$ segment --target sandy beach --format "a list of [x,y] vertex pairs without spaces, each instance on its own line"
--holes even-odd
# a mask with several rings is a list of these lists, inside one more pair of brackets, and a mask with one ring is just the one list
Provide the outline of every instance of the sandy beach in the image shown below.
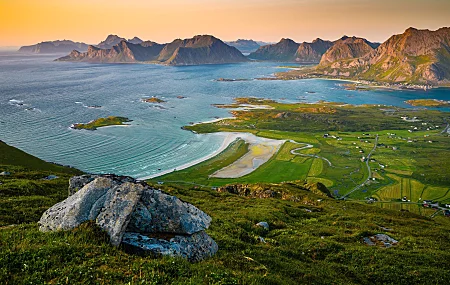
[[[223,151],[233,142],[238,139],[242,139],[250,144],[250,151],[237,161],[212,175],[220,175],[214,177],[226,177],[223,175],[232,175],[232,177],[240,177],[253,171],[272,157],[272,155],[276,153],[281,145],[286,141],[282,140],[276,140],[258,137],[250,133],[230,132],[217,132],[219,133],[205,134],[197,134],[200,136],[210,135],[223,137],[223,141],[220,147],[212,153],[208,155],[177,167],[176,168],[160,172],[153,175],[137,178],[140,180],[150,179],[176,171],[185,169],[200,163],[214,157]],[[239,168],[235,165],[245,165],[248,167],[244,167],[239,170],[235,171],[233,169]],[[230,169],[224,170],[229,167],[231,167],[231,173]]]
[[275,154],[276,154],[281,146],[286,140],[278,140],[259,137],[249,133],[243,133],[239,135],[243,139],[249,144],[249,151],[243,156],[239,159],[233,163],[217,171],[211,175],[211,177],[222,178],[236,178],[244,176],[251,173],[259,167],[266,162]]

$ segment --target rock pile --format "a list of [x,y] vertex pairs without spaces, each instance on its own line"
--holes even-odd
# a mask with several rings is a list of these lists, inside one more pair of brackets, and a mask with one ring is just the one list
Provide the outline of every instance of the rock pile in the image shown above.
[[209,216],[194,206],[179,199],[152,188],[129,177],[106,175],[83,175],[70,179],[69,196],[66,200],[56,204],[45,212],[39,222],[41,231],[70,230],[89,220],[93,221],[109,235],[111,244],[115,246],[122,245],[124,249],[130,252],[154,257],[164,255],[184,257],[191,261],[199,261],[217,253],[218,247],[214,240],[203,231],[209,227],[211,220]]

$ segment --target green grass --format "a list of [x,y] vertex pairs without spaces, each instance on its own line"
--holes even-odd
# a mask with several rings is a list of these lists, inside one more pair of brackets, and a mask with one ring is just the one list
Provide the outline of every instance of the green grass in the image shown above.
[[125,117],[108,116],[110,117],[103,118],[99,118],[88,123],[81,123],[73,124],[72,128],[77,129],[95,130],[98,128],[107,126],[120,125],[124,125],[124,123],[130,122],[132,121]]
[[[182,259],[141,257],[127,254],[118,248],[109,245],[107,236],[92,223],[87,223],[71,231],[44,233],[39,232],[37,222],[44,209],[67,197],[68,176],[79,171],[68,168],[58,168],[59,172],[53,171],[56,166],[38,160],[19,151],[2,161],[2,170],[10,170],[12,174],[1,178],[3,183],[34,183],[32,187],[17,191],[9,187],[2,188],[0,224],[0,284],[7,284],[433,284],[446,282],[450,275],[449,254],[450,240],[450,219],[439,216],[432,220],[409,212],[385,209],[354,202],[340,201],[316,195],[293,184],[257,184],[255,188],[291,193],[296,199],[284,200],[279,198],[257,199],[218,192],[210,188],[176,184],[159,186],[165,191],[197,206],[212,217],[212,223],[207,232],[219,244],[219,252],[214,257],[193,265]],[[388,234],[399,241],[399,245],[388,249],[366,246],[362,241],[363,237],[384,232],[381,227],[394,229]],[[237,140],[219,159],[210,161],[201,167],[212,167],[207,171],[213,171],[215,165],[228,159],[232,161],[247,151],[247,144]],[[61,179],[46,181],[40,179],[49,173],[61,175]],[[254,225],[260,221],[268,221],[271,231],[266,231]],[[257,237],[263,237],[267,243],[260,243]],[[13,149],[4,144],[0,144],[3,149]]]

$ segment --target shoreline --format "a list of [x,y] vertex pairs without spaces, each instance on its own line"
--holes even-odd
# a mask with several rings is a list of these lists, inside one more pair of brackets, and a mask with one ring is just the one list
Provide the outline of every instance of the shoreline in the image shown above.
[[224,136],[223,142],[219,148],[215,151],[207,155],[187,163],[183,164],[172,169],[167,170],[159,172],[155,174],[136,178],[138,180],[146,180],[155,178],[176,171],[185,169],[205,161],[212,158],[216,156],[226,149],[232,143],[237,139],[245,136],[250,133],[238,133],[220,132],[215,133],[205,134],[197,134],[197,136],[212,135],[220,136]]

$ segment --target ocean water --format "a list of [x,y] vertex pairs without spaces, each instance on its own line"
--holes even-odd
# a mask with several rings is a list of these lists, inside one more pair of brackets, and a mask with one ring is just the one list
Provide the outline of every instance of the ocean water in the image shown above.
[[[346,90],[339,85],[343,82],[326,80],[272,81],[262,81],[216,82],[218,78],[248,78],[267,77],[283,69],[276,68],[283,63],[263,63],[255,62],[239,64],[174,67],[138,64],[97,64],[53,62],[57,55],[25,55],[9,52],[0,52],[0,140],[48,161],[73,166],[92,173],[114,173],[138,178],[154,175],[201,158],[219,149],[225,137],[219,134],[199,135],[180,129],[190,123],[211,120],[217,117],[229,117],[227,110],[215,108],[211,104],[232,102],[233,98],[250,96],[275,99],[288,102],[314,102],[320,100],[344,102],[354,104],[381,104],[410,107],[403,102],[408,99],[427,98],[450,100],[450,89],[437,89],[429,91],[394,91],[382,90],[362,92]],[[109,115],[129,117],[133,121],[130,126],[107,127],[92,131],[70,129],[70,124],[88,121]],[[143,103],[140,99],[155,96],[168,102],[160,104]],[[102,106],[99,108],[89,108],[89,106]],[[177,96],[187,97],[180,100]]]

